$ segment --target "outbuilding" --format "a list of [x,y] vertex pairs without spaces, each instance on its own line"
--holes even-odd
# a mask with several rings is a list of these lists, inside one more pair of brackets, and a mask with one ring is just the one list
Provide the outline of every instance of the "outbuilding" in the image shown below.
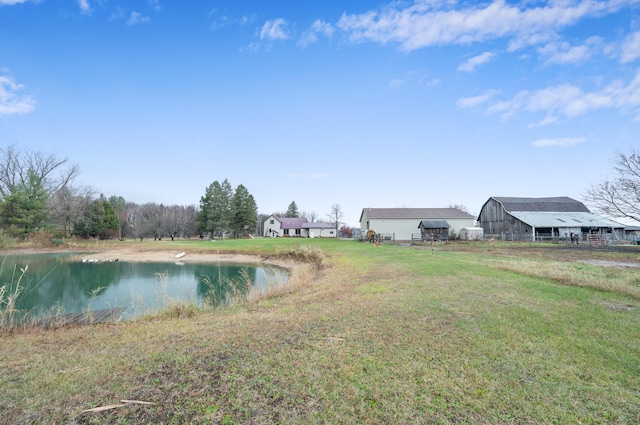
[[624,225],[599,215],[592,213],[583,203],[568,197],[529,198],[511,197],[492,197],[482,206],[478,219],[478,225],[483,228],[485,237],[489,236],[504,240],[527,240],[532,241],[560,239],[578,243],[584,240],[592,239],[605,240],[622,240],[624,233]]
[[457,234],[463,227],[471,227],[475,225],[475,217],[457,208],[363,208],[360,218],[360,224],[363,235],[370,229],[381,235],[389,235],[396,241],[400,240],[409,241],[415,238],[421,238],[421,233],[417,230],[422,221],[445,221],[449,227],[449,233],[453,233]]
[[449,239],[449,232],[450,226],[446,220],[424,220],[420,222],[418,227],[421,232],[421,237],[422,241],[440,241]]

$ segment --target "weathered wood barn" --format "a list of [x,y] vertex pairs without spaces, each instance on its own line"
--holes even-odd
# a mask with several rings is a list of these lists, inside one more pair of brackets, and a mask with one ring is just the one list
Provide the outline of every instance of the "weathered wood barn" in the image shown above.
[[483,205],[478,218],[478,225],[483,228],[485,237],[490,236],[505,240],[527,240],[532,241],[554,239],[564,239],[577,242],[585,240],[591,235],[598,234],[616,240],[623,239],[624,225],[593,213],[581,202],[568,197],[530,198],[508,197],[492,197]]

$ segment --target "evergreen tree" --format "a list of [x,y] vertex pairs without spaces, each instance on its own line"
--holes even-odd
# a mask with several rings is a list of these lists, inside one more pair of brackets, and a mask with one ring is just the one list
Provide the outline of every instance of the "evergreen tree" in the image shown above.
[[90,204],[81,220],[74,225],[74,234],[86,238],[93,237],[97,237],[101,239],[110,239],[117,235],[119,226],[116,214],[111,204],[106,199],[102,198],[94,201]]
[[231,226],[233,229],[236,236],[246,233],[250,233],[256,230],[257,214],[257,206],[255,200],[246,188],[246,187],[241,184],[236,188],[232,201],[232,217]]
[[37,178],[36,174],[30,169],[28,175],[25,181],[16,185],[11,193],[4,196],[0,205],[0,226],[8,231],[12,236],[21,237],[26,237],[31,233],[40,227],[46,218],[46,208],[48,195],[42,179]]
[[285,217],[290,218],[297,218],[299,217],[299,213],[298,208],[295,202],[296,201],[292,201],[290,205],[288,207]]
[[206,189],[205,194],[200,201],[200,210],[197,215],[198,231],[201,233],[210,233],[212,238],[229,230],[232,218],[231,213],[231,203],[233,195],[233,189],[226,178],[222,183],[215,181]]

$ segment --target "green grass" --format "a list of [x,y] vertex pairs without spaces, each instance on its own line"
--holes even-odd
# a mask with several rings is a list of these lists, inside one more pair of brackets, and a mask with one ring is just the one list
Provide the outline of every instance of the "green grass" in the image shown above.
[[[637,293],[637,270],[613,269],[581,263],[540,246],[505,245],[488,254],[486,244],[438,246],[436,250],[388,245],[376,246],[349,241],[296,239],[258,239],[136,244],[138,248],[250,253],[308,260],[321,268],[313,280],[308,273],[290,288],[252,302],[216,310],[191,309],[188,314],[166,314],[135,322],[53,330],[28,330],[2,337],[0,351],[0,418],[11,423],[144,423],[297,424],[320,423],[360,424],[419,423],[517,424],[566,423],[599,424],[640,422],[640,298]],[[82,413],[85,409],[118,403],[122,399],[148,401],[154,405],[130,405],[102,412]],[[640,257],[638,250],[620,254],[606,253],[608,259]],[[589,259],[602,253],[585,249],[579,255]]]

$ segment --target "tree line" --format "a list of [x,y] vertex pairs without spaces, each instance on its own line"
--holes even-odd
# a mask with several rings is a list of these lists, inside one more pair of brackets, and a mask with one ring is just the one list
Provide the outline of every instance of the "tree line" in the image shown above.
[[256,202],[245,186],[240,185],[234,190],[226,179],[221,183],[214,181],[205,191],[198,208],[194,205],[182,206],[151,203],[141,204],[126,201],[123,197],[98,195],[91,187],[76,184],[79,168],[54,154],[28,150],[20,151],[13,145],[0,150],[0,232],[12,238],[26,239],[38,232],[50,234],[54,238],[78,237],[108,239],[119,238],[153,239],[171,238],[210,237],[226,235],[239,236],[256,231],[258,218]]

